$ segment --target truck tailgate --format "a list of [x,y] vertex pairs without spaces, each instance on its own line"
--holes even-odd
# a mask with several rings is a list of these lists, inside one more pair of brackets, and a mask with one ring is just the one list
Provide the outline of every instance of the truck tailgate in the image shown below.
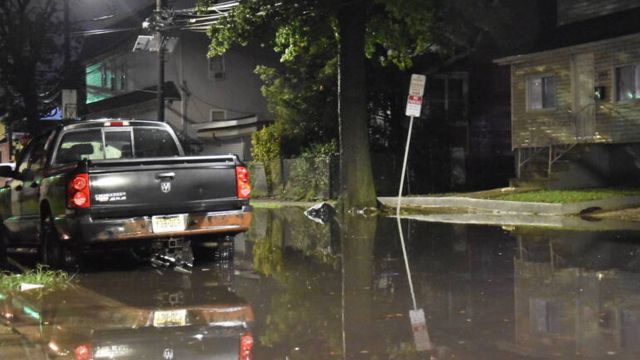
[[138,160],[97,161],[90,163],[89,169],[91,198],[91,213],[94,218],[126,215],[128,216],[170,214],[204,211],[213,211],[235,209],[241,206],[236,194],[236,178],[235,169],[237,162],[233,156],[215,157],[201,157],[162,158]]

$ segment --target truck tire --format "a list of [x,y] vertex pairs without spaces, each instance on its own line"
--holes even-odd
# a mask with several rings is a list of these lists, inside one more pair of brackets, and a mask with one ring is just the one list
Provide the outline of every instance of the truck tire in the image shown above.
[[75,268],[78,264],[76,255],[72,248],[62,243],[53,224],[53,219],[49,216],[45,216],[41,222],[40,233],[40,247],[39,251],[40,255],[40,259],[43,264],[59,269],[63,269],[67,270]]

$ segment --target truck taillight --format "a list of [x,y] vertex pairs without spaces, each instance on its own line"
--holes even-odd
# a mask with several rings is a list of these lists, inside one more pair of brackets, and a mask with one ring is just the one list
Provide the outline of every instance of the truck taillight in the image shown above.
[[92,360],[93,356],[92,352],[93,350],[91,344],[82,344],[78,346],[74,349],[75,360]]
[[85,173],[76,174],[69,183],[67,189],[68,208],[90,208],[90,190],[89,175]]
[[241,199],[249,199],[251,191],[251,187],[249,177],[249,172],[247,168],[243,166],[237,166],[236,169],[237,193],[237,197]]
[[240,338],[240,347],[239,360],[253,360],[253,348],[254,342],[253,337],[251,332],[247,332]]

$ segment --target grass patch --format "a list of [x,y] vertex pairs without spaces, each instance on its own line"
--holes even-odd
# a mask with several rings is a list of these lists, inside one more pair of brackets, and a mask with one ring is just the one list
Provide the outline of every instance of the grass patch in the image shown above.
[[578,190],[543,190],[503,195],[497,196],[491,199],[498,200],[516,201],[527,202],[552,203],[570,203],[590,201],[619,197],[640,195],[640,189],[582,189]]
[[264,201],[261,201],[257,202],[251,202],[251,206],[255,208],[270,209],[276,209],[285,207],[285,205],[281,203]]
[[21,283],[25,283],[43,285],[45,289],[60,287],[67,285],[69,280],[69,276],[66,272],[59,270],[52,270],[45,266],[39,264],[35,269],[31,269],[21,274],[17,274],[6,272],[0,273],[0,291],[14,291],[19,289]]

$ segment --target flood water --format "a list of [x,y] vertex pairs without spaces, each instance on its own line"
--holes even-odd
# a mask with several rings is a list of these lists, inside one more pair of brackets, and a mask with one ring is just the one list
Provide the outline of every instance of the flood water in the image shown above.
[[[323,225],[307,219],[300,208],[258,209],[250,232],[237,240],[235,258],[233,262],[197,261],[192,274],[162,271],[116,258],[75,275],[72,286],[54,291],[32,290],[0,298],[7,326],[0,326],[0,359],[48,359],[55,353],[69,359],[238,359],[241,341],[253,340],[253,359],[570,359],[579,358],[634,359],[640,356],[640,234],[624,232],[588,232],[521,229],[503,229],[499,227],[402,221],[407,257],[405,261],[395,218],[356,217]],[[410,310],[424,310],[426,324],[411,323]],[[410,270],[412,282],[407,279],[407,263]]]

